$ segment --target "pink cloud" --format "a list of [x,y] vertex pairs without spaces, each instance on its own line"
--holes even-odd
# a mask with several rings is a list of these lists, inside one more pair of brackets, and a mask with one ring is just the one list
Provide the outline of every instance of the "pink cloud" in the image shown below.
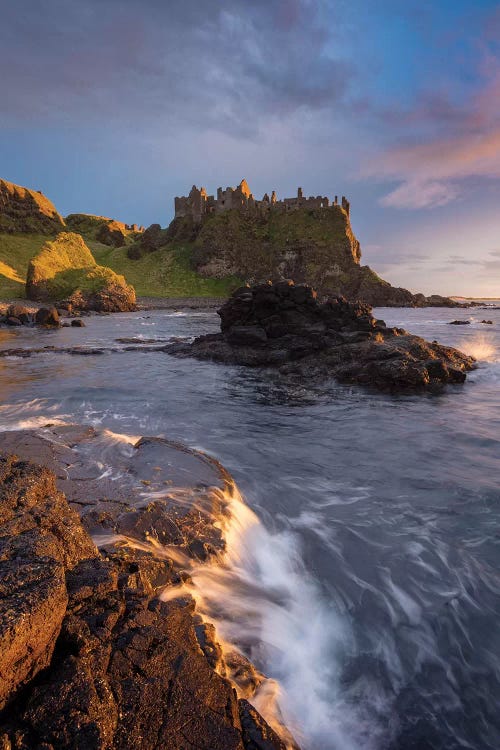
[[413,143],[393,146],[380,156],[376,157],[363,171],[363,175],[400,183],[380,200],[381,205],[419,209],[432,205],[437,206],[447,204],[461,194],[461,181],[472,178],[500,179],[500,60],[486,44],[481,51],[477,69],[483,81],[482,86],[469,100],[458,105],[452,103],[446,94],[438,91],[423,94],[413,111],[399,113],[393,112],[390,119],[408,127],[417,126]]

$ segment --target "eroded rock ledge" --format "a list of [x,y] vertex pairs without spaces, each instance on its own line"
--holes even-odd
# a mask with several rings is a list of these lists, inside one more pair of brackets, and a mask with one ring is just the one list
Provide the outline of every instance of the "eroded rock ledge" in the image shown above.
[[438,390],[447,384],[464,383],[467,371],[474,367],[474,359],[451,347],[429,342],[402,329],[387,327],[384,321],[374,319],[369,305],[359,302],[349,302],[341,297],[319,303],[311,286],[280,282],[239,288],[218,312],[221,318],[221,333],[198,337],[191,343],[175,343],[165,347],[165,351],[178,357],[193,357],[231,364],[278,367],[283,374],[296,375],[303,378],[332,376],[343,383],[356,383],[388,391],[413,391]]
[[[235,659],[248,688],[238,693],[224,675],[230,666],[216,641],[213,627],[205,624],[195,610],[194,600],[182,590],[177,596],[174,588],[185,580],[189,559],[204,560],[224,548],[224,538],[212,522],[224,512],[224,496],[230,489],[230,476],[212,459],[165,440],[143,439],[127,453],[127,467],[116,482],[102,477],[102,464],[91,457],[101,437],[90,428],[48,427],[41,431],[23,431],[0,434],[0,716],[0,747],[4,750],[77,750],[179,750],[285,750],[285,744],[245,698],[259,682],[259,675],[240,653]],[[99,553],[87,530],[109,535]],[[184,492],[184,503],[168,491],[168,485]],[[170,586],[174,594],[165,601],[158,594]],[[26,462],[29,457],[45,462],[50,469]],[[123,447],[116,445],[117,457],[125,462]]]

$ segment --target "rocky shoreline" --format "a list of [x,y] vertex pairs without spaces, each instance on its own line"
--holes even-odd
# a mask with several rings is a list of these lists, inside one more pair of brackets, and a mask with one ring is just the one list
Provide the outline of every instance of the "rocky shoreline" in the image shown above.
[[374,319],[370,305],[335,297],[323,303],[318,302],[315,291],[307,285],[294,285],[291,281],[240,287],[218,312],[221,319],[221,333],[201,336],[192,341],[167,344],[164,351],[178,357],[191,357],[230,364],[278,368],[281,373],[302,379],[335,377],[339,382],[359,384],[390,392],[437,391],[446,385],[463,383],[469,370],[474,368],[475,359],[453,348],[427,341],[402,329],[386,326],[385,321]]
[[[143,437],[132,446],[83,426],[47,426],[43,429],[5,432],[0,435],[0,547],[3,563],[0,578],[0,746],[6,750],[58,749],[105,750],[159,749],[220,750],[281,750],[298,746],[290,739],[283,741],[249,702],[265,679],[240,652],[221,651],[213,626],[201,619],[189,590],[190,567],[213,561],[225,551],[224,528],[230,521],[228,506],[236,487],[224,468],[208,456],[163,439]],[[104,474],[100,457],[112,453],[114,479]]]

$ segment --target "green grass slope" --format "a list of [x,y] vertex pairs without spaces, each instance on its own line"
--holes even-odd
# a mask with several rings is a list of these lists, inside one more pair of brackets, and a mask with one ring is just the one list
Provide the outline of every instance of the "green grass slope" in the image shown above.
[[47,236],[39,234],[0,234],[0,299],[25,298],[25,284],[29,261],[40,249],[47,240]]
[[131,260],[127,254],[127,248],[113,248],[94,242],[88,242],[98,263],[108,266],[125,277],[127,281],[135,287],[138,296],[159,297],[226,297],[236,288],[242,284],[241,279],[234,275],[223,278],[205,278],[192,269],[191,262],[193,247],[191,243],[173,244],[143,256],[137,260]]
[[[190,260],[193,246],[188,243],[162,249],[144,256],[139,260],[131,260],[127,255],[127,247],[113,248],[93,240],[88,240],[86,244],[91,250],[96,263],[101,266],[105,266],[125,278],[126,282],[135,287],[137,295],[148,297],[227,297],[242,281],[234,276],[222,279],[204,278],[192,270]],[[25,283],[30,259],[39,252],[48,239],[46,235],[32,234],[0,234],[0,299],[25,298]]]
[[69,296],[77,290],[90,293],[99,292],[109,285],[126,286],[126,282],[124,277],[115,273],[112,269],[97,264],[90,250],[85,243],[81,235],[68,232],[61,232],[54,239],[46,241],[39,251],[29,261],[27,274],[26,291],[29,298],[41,300],[61,300]]

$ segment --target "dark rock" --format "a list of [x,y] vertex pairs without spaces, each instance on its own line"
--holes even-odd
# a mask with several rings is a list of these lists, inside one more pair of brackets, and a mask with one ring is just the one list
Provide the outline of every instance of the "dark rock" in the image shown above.
[[[374,319],[370,306],[362,302],[350,302],[341,296],[319,303],[311,287],[280,282],[240,288],[220,309],[221,333],[201,336],[192,343],[182,342],[165,346],[163,350],[175,356],[189,356],[232,364],[252,366],[279,366],[282,373],[310,378],[332,376],[343,382],[364,384],[381,390],[400,391],[436,390],[445,384],[464,382],[466,371],[472,369],[475,360],[455,349],[428,342],[401,329],[387,327],[383,321]],[[294,366],[287,369],[287,363]]]
[[267,335],[264,329],[260,326],[255,325],[253,326],[232,326],[227,335],[227,339],[230,344],[237,345],[253,345],[262,343],[267,341]]
[[22,325],[22,322],[16,317],[10,316],[6,318],[6,324],[13,327]]
[[17,318],[23,325],[29,324],[32,320],[32,315],[29,310],[25,307],[21,305],[17,304],[13,304],[8,307],[7,312],[7,317]]
[[470,325],[471,322],[467,320],[453,320],[455,321],[450,321],[449,325]]
[[71,327],[85,327],[85,324],[83,320],[79,319],[73,319],[71,322]]
[[287,746],[276,733],[262,718],[253,706],[245,699],[240,699],[239,703],[239,707],[245,750],[287,750]]
[[482,320],[481,323],[483,324],[492,325],[493,323],[493,321],[491,320]]
[[103,223],[96,234],[96,239],[103,244],[117,248],[125,246],[126,241],[125,234],[115,222]]
[[35,322],[39,325],[54,327],[58,327],[60,324],[59,313],[55,307],[51,307],[49,308],[41,308],[36,312],[35,317]]

